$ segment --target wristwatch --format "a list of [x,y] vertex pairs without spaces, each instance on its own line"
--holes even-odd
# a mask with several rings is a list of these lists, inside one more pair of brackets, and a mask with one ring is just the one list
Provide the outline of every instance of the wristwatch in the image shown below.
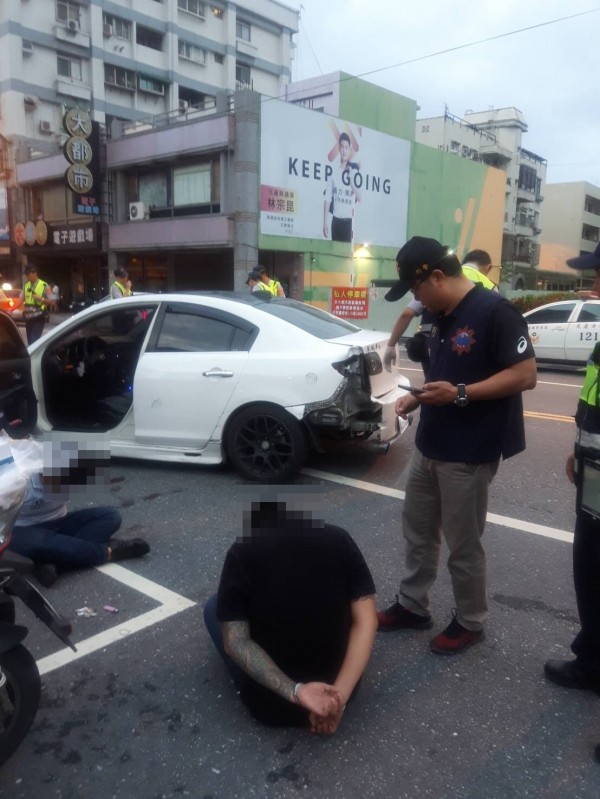
[[465,407],[469,404],[469,400],[467,396],[465,384],[461,383],[457,385],[457,396],[453,403],[459,407]]

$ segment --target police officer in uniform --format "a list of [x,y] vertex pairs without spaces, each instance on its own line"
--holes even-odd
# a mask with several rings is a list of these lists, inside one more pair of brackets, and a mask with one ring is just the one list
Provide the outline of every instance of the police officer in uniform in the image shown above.
[[[413,337],[406,342],[406,349],[408,357],[413,361],[421,363],[425,374],[428,370],[429,360],[427,349],[427,339],[430,335],[435,315],[426,310],[419,301],[413,298],[408,304],[396,321],[393,328],[385,350],[383,362],[387,371],[391,371],[392,367],[396,362],[396,346],[411,321],[416,317],[421,316],[421,322]],[[462,272],[470,281],[487,289],[497,291],[497,287],[487,276],[487,272],[491,267],[491,259],[488,253],[482,250],[471,250],[464,258],[462,264]],[[385,299],[390,302],[400,299],[397,284],[385,294]]]
[[114,300],[132,295],[131,285],[128,279],[128,271],[122,267],[116,267],[113,273],[115,279],[114,280],[111,286],[111,296]]
[[[576,520],[573,549],[574,584],[581,627],[571,645],[575,658],[570,660],[548,660],[545,665],[545,676],[553,682],[566,688],[587,689],[600,693],[600,519],[592,513],[587,501],[582,508],[582,498],[585,470],[584,461],[591,461],[590,468],[594,470],[594,464],[600,465],[600,344],[596,344],[588,362],[585,379],[575,416],[577,429],[574,451],[568,458],[566,466],[567,477],[576,485]],[[594,252],[567,260],[567,264],[574,269],[595,270],[595,282],[591,294],[600,295],[600,243]],[[600,744],[596,749],[596,759],[600,759]]]
[[266,270],[265,267],[258,265],[252,270],[260,274],[263,284],[263,288],[269,292],[274,296],[285,297],[285,292],[280,282],[275,279],[270,279]]
[[30,263],[25,270],[26,280],[20,298],[23,309],[28,344],[31,344],[39,339],[42,335],[45,324],[48,317],[48,301],[50,297],[51,289],[49,285],[38,277],[37,267]]

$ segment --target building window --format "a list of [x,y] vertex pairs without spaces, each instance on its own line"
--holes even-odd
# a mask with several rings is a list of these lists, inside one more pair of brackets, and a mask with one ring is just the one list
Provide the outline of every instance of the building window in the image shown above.
[[79,28],[80,22],[80,6],[76,3],[70,2],[67,0],[56,0],[56,19],[61,22],[67,24],[72,21],[76,23]]
[[158,80],[146,76],[140,75],[138,78],[138,89],[143,92],[154,94],[163,95],[165,94],[165,84]]
[[200,0],[178,0],[178,7],[179,9],[203,18],[205,17],[205,3]]
[[214,61],[219,64],[223,64],[224,62],[224,55],[220,53],[214,53]]
[[216,213],[220,213],[220,162],[218,158],[198,163],[175,166],[171,169],[166,169],[135,173],[130,173],[127,178],[127,195],[130,201],[143,201],[149,209],[150,218],[168,218]]
[[236,21],[236,38],[249,42],[251,41],[251,25],[242,21]]
[[236,89],[252,88],[251,74],[251,70],[250,66],[240,63],[236,63]]
[[193,44],[180,39],[178,43],[178,53],[180,57],[193,61],[200,64],[206,64],[206,50]]
[[73,80],[82,81],[82,63],[80,59],[74,57],[57,54],[57,75]]
[[210,163],[177,168],[173,169],[173,207],[209,204],[211,201],[211,172]]
[[519,177],[518,188],[525,191],[531,192],[535,192],[536,188],[536,182],[537,174],[535,169],[525,165],[520,165],[519,172]]
[[128,21],[119,17],[105,13],[103,16],[103,22],[105,26],[109,26],[112,30],[113,35],[119,38],[130,40],[131,38],[131,23]]
[[104,83],[113,86],[118,88],[130,90],[135,90],[135,73],[126,69],[105,63],[104,67],[105,73]]
[[143,173],[139,175],[138,184],[139,199],[149,208],[155,207],[160,208],[164,208],[169,205],[168,192],[168,188],[169,176],[167,171],[159,171],[157,172]]
[[157,31],[137,25],[136,32],[136,43],[143,46],[160,51],[162,51],[163,38],[163,34]]

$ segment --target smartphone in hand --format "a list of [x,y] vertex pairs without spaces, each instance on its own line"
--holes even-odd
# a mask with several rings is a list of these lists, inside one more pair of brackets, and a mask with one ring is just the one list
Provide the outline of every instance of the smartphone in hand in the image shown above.
[[414,387],[410,387],[408,390],[410,394],[417,395],[425,392],[425,388]]

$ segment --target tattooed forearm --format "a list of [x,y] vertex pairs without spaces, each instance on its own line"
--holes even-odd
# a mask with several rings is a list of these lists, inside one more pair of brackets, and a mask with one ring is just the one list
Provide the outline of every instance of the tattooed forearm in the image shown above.
[[286,699],[294,702],[293,694],[294,682],[283,673],[263,649],[250,638],[248,622],[224,622],[222,625],[224,646],[227,653],[252,679]]

